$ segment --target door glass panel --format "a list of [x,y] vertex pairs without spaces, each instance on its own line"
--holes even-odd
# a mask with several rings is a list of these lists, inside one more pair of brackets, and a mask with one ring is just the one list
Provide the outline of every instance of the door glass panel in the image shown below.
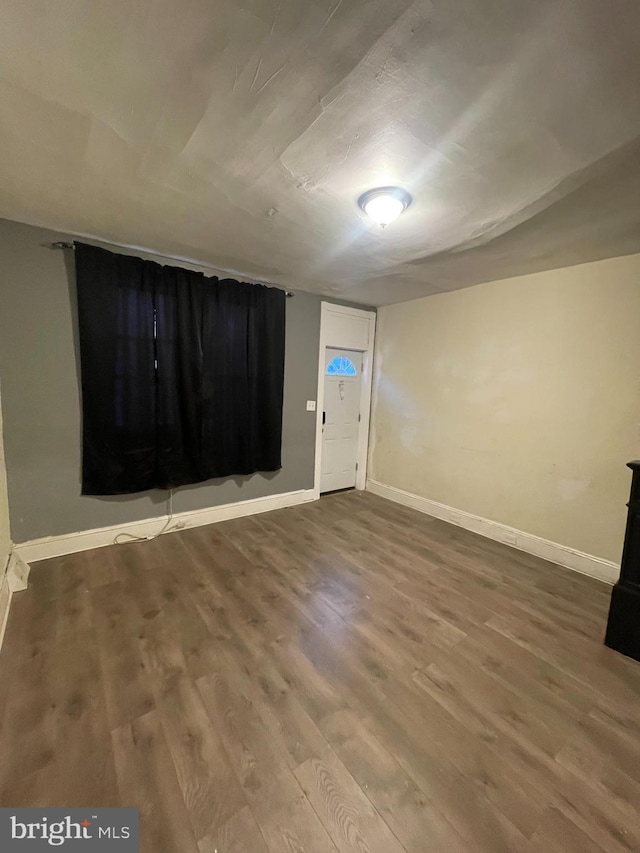
[[348,357],[342,356],[335,356],[328,364],[326,370],[326,375],[357,376],[357,371],[355,365]]

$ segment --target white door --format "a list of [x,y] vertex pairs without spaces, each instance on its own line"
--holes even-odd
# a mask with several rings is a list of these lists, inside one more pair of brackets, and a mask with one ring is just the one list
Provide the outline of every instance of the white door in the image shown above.
[[352,487],[356,485],[356,469],[360,420],[361,379],[363,354],[359,352],[327,348],[325,354],[324,399],[322,447],[322,459],[320,492],[327,492]]

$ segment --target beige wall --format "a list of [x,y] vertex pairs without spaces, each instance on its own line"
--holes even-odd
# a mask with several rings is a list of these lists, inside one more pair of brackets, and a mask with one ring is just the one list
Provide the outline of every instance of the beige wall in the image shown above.
[[635,255],[496,282],[379,309],[372,446],[369,476],[381,482],[614,562],[620,559],[630,481],[625,463],[640,454],[640,255]]
[[0,577],[5,568],[10,548],[9,512],[8,508],[7,485],[4,452],[2,425],[2,417],[1,398],[0,401]]

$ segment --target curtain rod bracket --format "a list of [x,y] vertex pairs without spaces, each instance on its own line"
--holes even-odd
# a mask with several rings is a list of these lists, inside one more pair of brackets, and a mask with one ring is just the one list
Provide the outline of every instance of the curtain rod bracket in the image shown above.
[[[75,244],[71,242],[61,241],[57,241],[45,245],[52,249],[67,250],[75,250]],[[295,294],[287,290],[285,293],[287,298],[293,298]],[[194,263],[197,267],[200,264]],[[153,254],[149,252],[148,254]],[[167,258],[170,260],[172,258]]]

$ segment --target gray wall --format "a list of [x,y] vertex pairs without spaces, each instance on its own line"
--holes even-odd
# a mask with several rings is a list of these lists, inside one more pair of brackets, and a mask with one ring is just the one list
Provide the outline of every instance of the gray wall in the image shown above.
[[[160,516],[167,511],[167,492],[156,491],[134,496],[100,498],[81,496],[81,427],[73,253],[50,249],[43,244],[58,240],[70,240],[70,236],[0,219],[0,375],[2,383],[5,447],[12,539],[16,542]],[[217,480],[175,491],[173,512],[195,510],[227,503],[313,487],[315,439],[315,414],[305,412],[306,399],[316,399],[321,297],[297,291],[295,298],[287,300],[287,311],[283,435],[283,468],[277,473]]]

